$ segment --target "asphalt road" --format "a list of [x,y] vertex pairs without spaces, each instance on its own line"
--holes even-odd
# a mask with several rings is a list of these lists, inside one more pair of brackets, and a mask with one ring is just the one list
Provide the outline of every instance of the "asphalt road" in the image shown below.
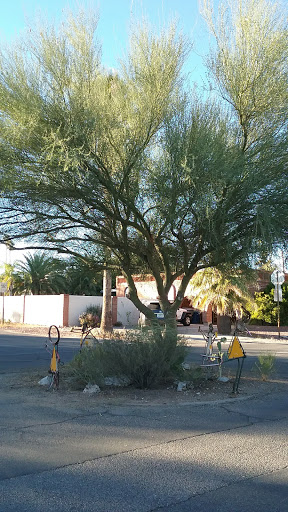
[[[14,334],[5,332],[0,330],[0,372],[12,372],[36,368],[49,368],[50,365],[51,355],[45,348],[46,343],[48,338],[35,336]],[[61,338],[59,346],[59,352],[61,361],[65,363],[70,361],[79,350],[80,343],[78,339],[72,338]]]
[[[34,367],[48,367],[50,358],[45,352],[45,338],[0,333],[0,440],[0,512],[80,512],[229,512],[286,512],[288,508],[288,394],[284,384],[277,394],[265,393],[258,397],[236,397],[216,402],[200,402],[175,404],[117,403],[97,403],[97,396],[62,391],[48,392],[41,387],[26,389],[7,385],[5,372]],[[248,356],[245,364],[262,350],[271,350],[271,344],[252,340],[243,343]],[[60,354],[68,360],[79,348],[79,340],[61,339]],[[277,363],[282,360],[287,364],[288,344],[273,342],[272,348],[277,354]],[[204,344],[195,338],[188,357],[199,358]]]
[[76,400],[75,394],[49,393],[43,389],[35,389],[29,393],[18,389],[5,389],[5,374],[0,376],[1,389],[0,400],[0,512],[76,512],[198,512],[286,512],[288,508],[288,395],[286,391],[277,395],[228,399],[222,402],[164,405],[135,404],[129,405],[97,405],[97,397],[84,395]]

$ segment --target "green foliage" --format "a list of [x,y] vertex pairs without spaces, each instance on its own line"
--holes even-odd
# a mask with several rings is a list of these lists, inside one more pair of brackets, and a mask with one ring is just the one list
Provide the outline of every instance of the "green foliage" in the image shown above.
[[252,305],[253,301],[253,297],[249,291],[249,287],[253,281],[257,279],[257,274],[252,270],[248,268],[234,268],[227,266],[213,267],[201,270],[195,274],[189,284],[187,291],[187,297],[190,294],[194,306],[204,309],[208,304],[212,304],[219,315],[232,315],[235,310],[243,310]]
[[97,269],[97,261],[84,261],[79,258],[73,257],[75,258],[70,258],[66,261],[66,265],[64,273],[65,283],[65,293],[72,295],[100,295],[102,288],[102,272],[99,272],[99,266]]
[[65,293],[73,295],[100,295],[102,288],[102,275],[99,271],[99,267],[95,261],[93,263],[83,261],[79,258],[54,258],[45,251],[37,251],[36,253],[26,255],[22,261],[16,261],[13,265],[9,264],[5,264],[3,269],[4,271],[0,276],[0,280],[7,282],[8,288],[8,293],[15,295],[26,293],[38,294]]
[[[58,27],[33,27],[22,44],[1,48],[0,63],[0,241],[25,239],[28,246],[49,248],[75,256],[81,256],[83,260],[121,269],[128,283],[131,300],[155,327],[155,316],[139,299],[132,275],[141,271],[153,274],[166,325],[175,326],[175,313],[184,296],[187,285],[197,270],[225,263],[236,266],[253,255],[270,251],[274,243],[287,238],[287,196],[287,33],[285,20],[264,0],[249,0],[241,1],[235,16],[230,16],[230,10],[224,11],[219,28],[207,17],[216,38],[216,49],[208,63],[221,96],[218,103],[214,94],[206,100],[187,89],[181,69],[190,46],[173,25],[158,35],[145,26],[135,26],[130,47],[118,70],[112,74],[100,61],[100,50],[96,37],[97,19],[89,13],[66,17]],[[173,304],[169,302],[168,295],[174,280],[180,276],[182,281]]]
[[5,263],[2,267],[3,271],[0,275],[0,281],[3,282],[7,283],[7,294],[13,294],[15,287],[17,287],[17,276],[15,273],[14,265]]
[[267,354],[261,354],[258,358],[258,360],[256,364],[255,362],[255,366],[263,381],[266,381],[275,371],[275,362],[276,358],[275,354],[269,353],[265,353]]
[[79,317],[79,321],[81,326],[85,326],[88,328],[95,327],[99,327],[101,318],[102,310],[101,306],[93,305],[91,305],[86,308],[85,312],[80,315]]
[[167,346],[155,341],[154,334],[150,331],[145,332],[129,332],[125,340],[104,341],[103,343],[97,343],[91,348],[84,348],[74,359],[69,365],[72,374],[80,384],[95,383],[101,386],[104,382],[104,378],[113,376],[124,377],[134,386],[138,388],[150,388],[171,379],[177,374],[185,356],[185,346],[181,344],[174,347],[174,351],[167,350]]
[[[255,295],[256,310],[252,314],[250,320],[250,324],[256,323],[269,324],[273,325],[277,325],[277,320],[278,316],[277,309],[277,303],[274,299],[274,286],[270,283],[263,292],[256,292]],[[286,281],[282,286],[282,296],[283,300],[279,303],[280,305],[280,325],[288,325],[288,284]]]
[[94,348],[88,347],[83,348],[73,359],[68,365],[65,365],[64,371],[64,375],[69,378],[70,384],[78,388],[84,387],[89,383],[97,384],[101,387],[104,383],[105,372],[103,360],[106,360],[105,356],[106,354],[102,344],[97,344]]
[[213,11],[210,0],[202,0],[203,13],[214,36],[216,45],[212,47],[207,63],[220,93],[230,104],[237,113],[241,128],[242,147],[245,151],[250,147],[260,143],[275,132],[282,129],[285,116],[283,107],[287,102],[287,17],[285,11],[278,3],[267,0],[239,0],[235,1],[223,0],[219,2],[218,16]]
[[13,290],[14,294],[31,294],[35,295],[52,294],[57,294],[62,292],[64,286],[63,269],[63,262],[50,256],[49,256],[42,251],[38,251],[33,254],[30,253],[24,256],[23,261],[16,262],[14,268],[14,275]]
[[176,374],[177,375],[175,375],[179,381],[183,381],[188,382],[193,385],[198,386],[202,384],[206,379],[205,369],[204,371],[200,366],[194,365],[192,366],[188,369],[184,369],[182,365],[177,369]]

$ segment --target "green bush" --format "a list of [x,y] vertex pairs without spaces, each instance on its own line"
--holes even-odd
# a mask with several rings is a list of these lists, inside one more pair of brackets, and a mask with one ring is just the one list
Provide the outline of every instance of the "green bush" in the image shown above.
[[176,371],[176,376],[178,380],[187,382],[191,383],[196,386],[199,386],[202,382],[207,380],[206,377],[205,370],[198,365],[195,364],[188,369],[183,368],[182,365]]
[[260,375],[263,381],[266,381],[275,371],[275,361],[276,357],[275,354],[269,353],[265,353],[267,354],[261,354],[258,358],[257,364],[256,362],[255,364],[256,368]]
[[255,318],[255,316],[251,316],[250,320],[249,321],[249,325],[259,326],[264,325],[264,324],[263,320],[258,319],[260,318]]
[[150,388],[174,378],[185,357],[185,348],[183,344],[177,345],[172,351],[170,346],[164,346],[164,344],[154,341],[152,334],[146,333],[145,338],[140,340],[131,340],[130,334],[130,341],[125,343],[118,352],[116,361],[120,361],[121,369],[121,373],[125,375],[131,380],[131,384],[138,388]]
[[89,328],[94,327],[99,327],[101,319],[102,310],[101,306],[93,305],[91,305],[86,308],[85,312],[80,315],[79,317],[79,321],[81,326],[85,326]]
[[[251,314],[250,324],[264,324],[277,325],[277,303],[274,299],[274,286],[270,283],[263,292],[256,292],[255,295],[256,310]],[[282,286],[282,296],[283,300],[280,302],[280,325],[288,325],[288,282],[284,282]]]
[[84,348],[73,360],[69,365],[70,373],[78,383],[80,385],[86,385],[88,382],[103,385],[105,377],[109,377],[114,376],[127,378],[132,385],[138,388],[150,388],[164,382],[174,379],[185,357],[186,352],[186,348],[184,344],[180,343],[172,350],[170,345],[166,347],[160,342],[155,340],[152,332],[142,332],[128,332],[126,339],[118,340],[106,340],[101,343],[96,343],[94,347]]
[[123,323],[121,321],[117,321],[112,325],[115,327],[123,327]]
[[78,388],[84,388],[89,383],[97,384],[101,387],[104,382],[103,363],[103,359],[102,355],[103,349],[100,343],[93,348],[86,347],[74,357],[70,363],[63,368],[64,372],[64,376],[68,377],[73,387]]

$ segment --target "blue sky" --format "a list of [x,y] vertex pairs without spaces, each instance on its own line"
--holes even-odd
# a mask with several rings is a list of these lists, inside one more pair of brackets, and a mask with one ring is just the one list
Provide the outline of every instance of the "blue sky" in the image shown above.
[[0,22],[0,39],[6,38],[11,39],[24,29],[27,21],[29,26],[38,10],[42,11],[48,19],[58,22],[63,15],[63,9],[70,6],[74,11],[80,5],[84,5],[99,11],[100,17],[98,28],[98,35],[103,45],[103,64],[108,67],[117,68],[117,58],[122,56],[127,46],[129,27],[131,20],[131,16],[137,19],[145,17],[158,28],[173,18],[177,18],[183,31],[194,43],[194,48],[185,68],[191,73],[191,79],[201,84],[205,76],[205,69],[202,63],[202,57],[208,49],[208,34],[198,8],[198,0],[87,0],[83,2],[76,0],[71,1],[63,0],[14,0],[10,2],[6,0],[0,0],[1,11]]
[[[133,18],[138,20],[144,17],[157,28],[166,24],[173,18],[177,18],[181,29],[194,43],[194,47],[185,69],[191,73],[191,81],[195,81],[201,86],[205,77],[205,68],[202,62],[202,56],[208,51],[208,34],[204,22],[199,13],[198,0],[87,0],[83,2],[79,1],[53,0],[0,0],[0,40],[11,40],[32,23],[38,11],[42,12],[47,19],[58,22],[63,18],[63,9],[69,7],[76,11],[78,5],[85,5],[99,11],[98,37],[102,41],[103,63],[106,67],[117,68],[117,59],[122,57],[128,42],[129,26]],[[21,258],[21,252],[15,251],[8,255],[5,248],[0,246],[0,261],[12,261]]]

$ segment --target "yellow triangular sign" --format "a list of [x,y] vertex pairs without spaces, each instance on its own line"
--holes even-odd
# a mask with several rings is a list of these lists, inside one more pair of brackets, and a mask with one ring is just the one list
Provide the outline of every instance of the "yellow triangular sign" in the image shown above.
[[55,373],[57,371],[56,360],[56,351],[54,346],[51,359],[50,367],[50,371]]
[[228,359],[232,359],[245,357],[245,353],[241,345],[237,336],[235,336],[229,348],[228,349]]

